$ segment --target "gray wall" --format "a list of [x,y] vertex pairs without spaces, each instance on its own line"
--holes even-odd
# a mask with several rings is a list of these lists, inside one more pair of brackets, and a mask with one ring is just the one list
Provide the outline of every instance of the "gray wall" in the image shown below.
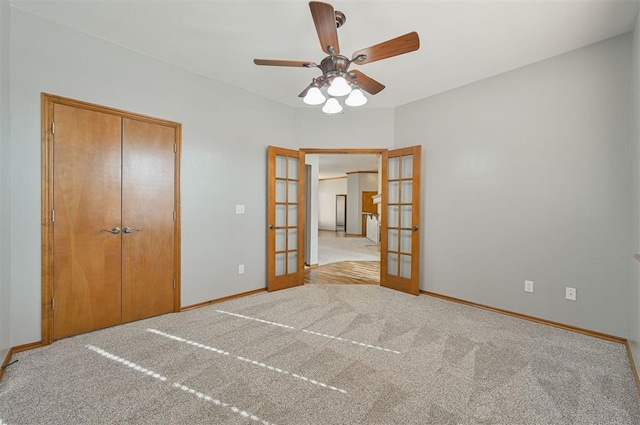
[[302,148],[306,147],[319,148],[389,148],[393,147],[394,133],[394,110],[389,108],[374,108],[360,109],[347,107],[342,114],[328,116],[320,111],[320,107],[305,106],[294,110],[294,130],[297,146]]
[[[11,317],[7,316],[5,304],[0,305],[0,350],[7,349],[6,319],[10,320],[11,346],[40,340],[40,92],[46,92],[183,122],[182,220],[183,236],[183,306],[185,306],[265,286],[266,146],[338,148],[370,148],[424,144],[423,266],[422,289],[626,337],[627,312],[631,310],[631,335],[638,352],[638,266],[631,266],[635,301],[626,309],[630,277],[629,246],[638,247],[637,173],[632,181],[629,154],[629,94],[632,45],[637,56],[638,46],[630,36],[619,37],[392,110],[388,109],[348,109],[343,115],[327,117],[314,107],[289,108],[11,8],[11,144],[7,145],[8,118],[7,33],[7,4],[2,0],[0,28],[1,63],[0,70],[0,110],[2,214],[0,231],[4,244],[10,231],[10,246],[1,245],[0,302],[11,299]],[[578,287],[578,302],[564,301],[564,286]],[[535,280],[535,293],[523,293],[523,280]],[[638,136],[633,134],[634,166],[638,169]],[[635,183],[633,218],[628,189],[630,180]],[[235,215],[234,204],[246,204],[246,215]],[[10,287],[7,282],[9,247],[11,252]],[[245,264],[246,274],[237,275],[237,264]],[[11,151],[10,176],[6,171]],[[243,249],[249,241],[255,249]]]
[[[265,287],[266,145],[274,140],[283,145],[293,145],[293,115],[291,109],[224,84],[213,81],[17,10],[12,9],[12,167],[13,186],[11,203],[12,223],[12,345],[40,341],[40,92],[46,92],[176,121],[183,123],[182,176],[182,305],[186,306],[229,295]],[[246,204],[246,215],[235,215],[235,204]],[[237,274],[238,264],[245,264],[246,274]],[[246,243],[259,248],[247,250]]]
[[[632,175],[630,196],[632,209],[631,220],[631,242],[630,253],[640,253],[640,22],[640,12],[636,20],[636,27],[633,35],[632,96],[631,119],[631,145],[630,154]],[[630,269],[629,323],[629,333],[628,338],[637,367],[640,368],[640,263],[629,255]]]
[[[12,175],[13,184],[11,201],[12,227],[11,249],[13,261],[11,280],[12,331],[11,346],[40,340],[40,304],[40,93],[45,92],[181,122],[183,126],[182,177],[182,305],[186,306],[266,286],[266,148],[269,144],[287,147],[391,147],[393,135],[393,110],[351,110],[343,116],[329,118],[317,108],[302,108],[298,111],[225,84],[194,74],[13,8],[11,17]],[[247,214],[235,215],[235,204],[245,204]],[[246,273],[238,276],[238,264],[244,264]]]
[[10,244],[11,225],[10,208],[10,86],[10,14],[11,10],[7,0],[0,0],[0,365],[11,347],[10,330],[11,309],[10,298],[10,275],[11,271]]
[[[624,35],[395,109],[395,146],[424,145],[422,262],[421,289],[619,336],[626,336],[630,231],[631,222],[629,197],[630,167],[628,159],[631,49],[632,36]],[[577,302],[565,301],[565,286],[577,288]],[[534,280],[535,293],[524,293],[524,279]]]

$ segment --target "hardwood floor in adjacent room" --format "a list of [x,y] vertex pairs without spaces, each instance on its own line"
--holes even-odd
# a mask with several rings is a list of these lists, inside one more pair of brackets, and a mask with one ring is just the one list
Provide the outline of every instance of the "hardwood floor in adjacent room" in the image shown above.
[[305,271],[305,284],[314,283],[362,284],[379,285],[380,265],[380,261],[344,261],[342,262],[332,263],[312,269],[307,268]]

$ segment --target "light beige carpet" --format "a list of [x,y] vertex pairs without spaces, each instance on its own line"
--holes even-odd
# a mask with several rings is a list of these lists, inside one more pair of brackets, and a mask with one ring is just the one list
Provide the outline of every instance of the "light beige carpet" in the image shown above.
[[9,367],[0,386],[0,420],[7,424],[494,424],[640,424],[640,402],[624,346],[618,344],[426,296],[415,297],[376,286],[314,284],[273,293],[264,293],[178,314],[171,314],[58,341],[49,346],[18,354],[19,362]]

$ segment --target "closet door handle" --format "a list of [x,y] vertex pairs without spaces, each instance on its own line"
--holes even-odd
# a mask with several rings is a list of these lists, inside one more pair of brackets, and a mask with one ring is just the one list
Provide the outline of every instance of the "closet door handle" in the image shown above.
[[123,232],[126,234],[131,234],[129,233],[138,232],[142,230],[140,229],[133,229],[127,226],[123,228]]
[[119,234],[120,232],[120,228],[116,227],[111,228],[113,229],[102,229],[101,232],[108,232],[114,234]]

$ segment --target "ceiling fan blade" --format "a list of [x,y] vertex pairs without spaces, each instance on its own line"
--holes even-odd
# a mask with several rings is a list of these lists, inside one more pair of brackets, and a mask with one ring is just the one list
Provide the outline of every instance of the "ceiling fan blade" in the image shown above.
[[377,81],[369,77],[365,74],[357,70],[351,72],[351,74],[355,74],[355,78],[350,78],[350,82],[356,83],[361,88],[372,95],[376,94],[383,90],[385,86]]
[[[335,12],[333,6],[327,3],[311,1],[309,5],[321,46],[323,51],[328,54],[338,54],[340,53],[338,38]],[[330,46],[333,50],[333,52],[330,51]]]
[[[420,43],[417,32],[412,32],[387,41],[358,51],[353,54],[352,59],[356,64],[365,64],[414,51],[419,49]],[[361,55],[367,56],[361,61],[355,59]]]
[[298,67],[314,67],[318,66],[314,62],[306,61],[278,60],[266,59],[254,59],[254,64],[258,65],[273,66]]

